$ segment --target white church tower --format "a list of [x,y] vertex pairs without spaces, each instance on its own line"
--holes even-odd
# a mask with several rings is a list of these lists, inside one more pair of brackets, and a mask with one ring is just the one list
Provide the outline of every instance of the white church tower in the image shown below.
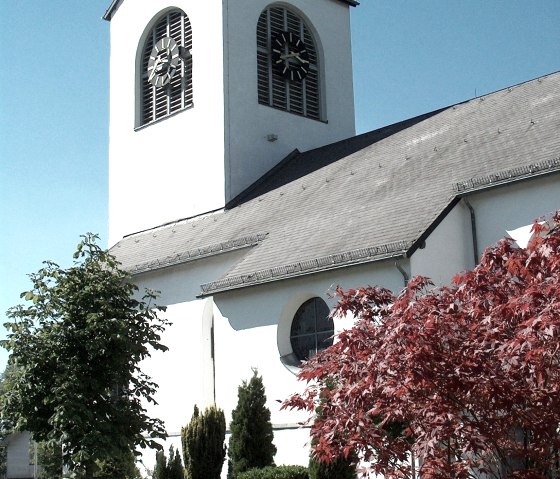
[[111,22],[109,184],[109,245],[114,244],[123,236],[168,222],[222,208],[295,149],[303,151],[352,136],[354,132],[354,118],[349,7],[358,3],[351,0],[296,0],[277,2],[269,0],[209,0],[202,2],[189,0],[114,0],[103,18]]

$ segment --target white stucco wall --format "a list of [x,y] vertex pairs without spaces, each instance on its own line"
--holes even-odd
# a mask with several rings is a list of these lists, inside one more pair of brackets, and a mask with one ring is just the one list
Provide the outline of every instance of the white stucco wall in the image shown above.
[[[272,2],[268,0],[232,0],[205,2],[176,1],[171,5],[165,0],[127,0],[122,3],[111,21],[109,182],[109,245],[114,245],[122,236],[170,221],[191,216],[218,208],[253,182],[296,148],[305,150],[354,135],[354,122],[349,7],[338,0],[295,0],[291,3],[305,13],[323,53],[324,89],[326,101],[325,122],[308,119],[258,104],[256,64],[256,24],[261,11]],[[193,79],[194,107],[135,131],[138,87],[137,75],[139,58],[144,39],[155,18],[171,6],[180,8],[189,16],[193,34]],[[265,139],[270,132],[279,136],[275,143]]]
[[[232,198],[256,180],[296,148],[304,151],[355,135],[350,20],[349,6],[338,0],[297,0],[275,2],[270,0],[225,0],[225,86],[226,198]],[[314,35],[321,61],[320,68],[323,74],[324,121],[317,121],[258,104],[257,88],[256,27],[261,12],[271,4],[288,5],[305,20]],[[275,134],[279,138],[274,142],[266,141],[269,134]]]
[[6,479],[13,479],[38,477],[39,470],[36,466],[35,444],[31,441],[31,436],[29,432],[15,432],[6,439],[5,444],[7,447],[7,464]]
[[[142,230],[168,221],[190,216],[220,207],[224,205],[223,140],[224,134],[223,109],[222,2],[195,2],[180,0],[170,3],[165,0],[127,0],[122,3],[111,22],[109,178],[109,245],[113,244],[124,235]],[[146,33],[159,13],[170,6],[181,8],[190,18],[193,34],[193,80],[194,106],[160,122],[135,131],[136,97],[138,86],[136,79],[137,63]]]
[[[238,385],[252,376],[252,368],[257,368],[263,378],[273,425],[283,427],[287,425],[291,428],[275,431],[275,444],[278,450],[276,464],[308,464],[308,429],[292,429],[298,422],[306,419],[305,414],[280,410],[281,403],[293,392],[301,391],[305,385],[297,381],[293,371],[286,367],[280,359],[289,347],[289,326],[298,307],[309,298],[320,296],[332,307],[336,301],[327,295],[339,284],[345,289],[370,284],[382,284],[396,291],[403,287],[403,277],[392,261],[354,267],[236,291],[205,299],[196,299],[197,285],[212,275],[219,275],[242,251],[155,272],[139,275],[135,279],[139,286],[162,290],[158,303],[169,306],[165,315],[172,323],[161,339],[169,349],[166,353],[156,353],[144,363],[143,368],[160,386],[155,398],[159,405],[148,405],[149,415],[162,418],[171,437],[165,444],[166,451],[170,444],[179,445],[180,441],[177,435],[190,419],[195,404],[202,408],[212,403],[215,394],[216,404],[224,410],[228,425],[231,419],[231,411],[236,407]],[[215,370],[210,352],[210,325],[212,314],[215,328]],[[148,468],[154,467],[155,451],[144,451],[143,462]],[[337,331],[350,325],[348,321],[337,321],[335,327]],[[401,261],[404,268],[409,269],[407,262]]]
[[[403,278],[392,262],[388,261],[294,279],[218,295],[214,299],[221,316],[216,316],[216,390],[217,402],[225,411],[228,422],[237,403],[237,389],[243,380],[249,380],[255,367],[263,378],[273,425],[294,425],[307,418],[306,414],[293,411],[281,410],[281,404],[290,394],[302,391],[305,385],[298,381],[293,371],[283,364],[279,357],[287,353],[286,347],[289,343],[289,326],[298,307],[308,299],[317,296],[322,298],[332,307],[337,301],[328,295],[339,285],[345,289],[371,284],[382,284],[396,291],[403,287]],[[281,464],[289,457],[289,464],[307,465],[309,448],[301,445],[300,435],[306,436],[307,432],[298,431],[291,441],[290,431],[278,432],[275,442],[278,449],[277,464]],[[336,321],[335,326],[336,332],[347,326],[345,321]]]
[[[560,189],[558,185],[558,175],[551,175],[470,194],[466,199],[473,208],[475,219],[478,254],[479,259],[485,249],[507,236],[506,232],[530,224],[539,217],[553,212],[560,208]],[[455,274],[473,268],[475,264],[470,210],[466,205],[465,200],[461,200],[426,239],[424,248],[416,250],[410,260],[412,275],[422,275],[430,277],[437,285],[448,285]]]
[[410,259],[412,276],[420,275],[428,277],[438,286],[447,285],[457,273],[470,269],[474,266],[474,261],[470,215],[468,208],[461,201],[441,222],[433,232],[426,239],[424,247],[416,250]]
[[560,191],[558,174],[553,174],[535,179],[521,182],[475,194],[469,196],[468,200],[475,211],[479,254],[483,253],[484,249],[506,236],[506,232],[528,224],[532,224],[534,220],[543,215],[548,214],[560,209]]

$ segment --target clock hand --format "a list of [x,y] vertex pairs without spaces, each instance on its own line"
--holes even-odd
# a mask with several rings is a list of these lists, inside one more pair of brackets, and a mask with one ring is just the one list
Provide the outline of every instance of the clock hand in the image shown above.
[[297,59],[300,63],[309,63],[309,61],[302,58],[301,57],[299,53],[290,53],[286,54],[280,55],[280,58],[283,60],[288,60],[292,58],[293,58]]
[[294,54],[294,56],[298,61],[299,59],[300,63],[309,63],[309,61],[302,58],[301,57],[298,53]]

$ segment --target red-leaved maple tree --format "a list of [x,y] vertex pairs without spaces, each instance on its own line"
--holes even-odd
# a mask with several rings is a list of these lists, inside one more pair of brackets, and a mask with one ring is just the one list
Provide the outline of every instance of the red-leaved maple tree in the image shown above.
[[[486,251],[474,270],[455,276],[452,286],[435,289],[428,279],[416,276],[398,296],[380,287],[366,287],[339,293],[340,299],[332,314],[340,318],[351,316],[357,320],[353,327],[339,334],[333,346],[318,354],[303,366],[299,378],[309,383],[304,393],[289,398],[283,407],[310,411],[311,416],[320,402],[322,414],[312,422],[311,435],[315,458],[325,462],[352,454],[368,466],[369,471],[387,478],[415,478],[419,472],[422,479],[511,478],[538,479],[560,477],[560,211],[550,221],[533,225],[533,237],[526,248],[519,248],[506,238]],[[412,470],[410,455],[420,458],[419,471]]]

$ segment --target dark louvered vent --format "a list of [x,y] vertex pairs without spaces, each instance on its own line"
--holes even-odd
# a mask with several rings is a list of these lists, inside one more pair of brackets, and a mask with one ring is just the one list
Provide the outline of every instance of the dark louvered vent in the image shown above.
[[[315,119],[320,120],[321,116],[320,83],[318,61],[319,61],[313,36],[302,19],[288,9],[281,7],[270,7],[262,12],[257,25],[257,45],[258,99],[259,103]],[[272,67],[270,50],[270,39],[279,33],[284,31],[296,33],[305,42],[310,61],[309,70],[303,82],[291,81],[276,72]]]
[[[144,46],[140,76],[141,80],[141,102],[140,127],[170,115],[175,112],[191,107],[193,103],[192,72],[192,58],[190,54],[192,47],[192,31],[189,19],[185,13],[180,10],[173,10],[160,18],[149,33]],[[148,62],[154,45],[163,37],[173,38],[182,51],[179,67],[169,83],[163,87],[159,88],[151,84],[148,80]]]

